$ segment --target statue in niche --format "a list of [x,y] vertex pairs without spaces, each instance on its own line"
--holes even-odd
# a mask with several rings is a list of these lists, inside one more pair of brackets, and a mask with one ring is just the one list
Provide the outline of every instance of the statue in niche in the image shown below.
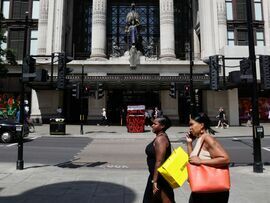
[[126,19],[126,27],[125,32],[127,33],[128,37],[128,42],[130,46],[135,45],[135,47],[138,41],[139,31],[140,22],[139,18],[139,14],[136,12],[135,7],[135,3],[132,3],[131,6],[131,11],[127,14]]
[[149,58],[153,57],[154,55],[154,43],[152,42],[147,46],[145,56]]
[[120,57],[121,53],[120,47],[115,43],[117,42],[113,42],[112,49],[112,56],[115,57]]
[[139,32],[140,25],[139,14],[136,12],[135,7],[135,3],[132,3],[131,6],[131,11],[127,14],[126,19],[126,27],[125,31],[127,34],[127,42],[130,48],[129,53],[130,57],[129,59],[131,68],[135,70],[136,66],[139,62],[140,50],[139,52],[138,47],[143,47],[138,44],[143,40],[138,40],[140,39]]

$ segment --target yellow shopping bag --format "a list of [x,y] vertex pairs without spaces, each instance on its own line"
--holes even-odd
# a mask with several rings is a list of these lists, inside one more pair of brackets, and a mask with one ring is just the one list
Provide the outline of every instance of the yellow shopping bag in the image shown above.
[[181,148],[183,147],[177,147],[179,148],[175,149],[165,162],[163,163],[161,167],[158,168],[158,171],[165,179],[171,186],[172,188],[176,188],[182,186],[187,179],[188,177],[187,166],[186,166],[188,162],[188,154]]

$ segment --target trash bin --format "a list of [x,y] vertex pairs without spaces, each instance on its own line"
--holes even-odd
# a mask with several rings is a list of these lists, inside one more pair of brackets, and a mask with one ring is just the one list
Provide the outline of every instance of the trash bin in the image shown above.
[[65,119],[63,118],[54,118],[50,119],[50,135],[65,135],[66,133],[66,126]]

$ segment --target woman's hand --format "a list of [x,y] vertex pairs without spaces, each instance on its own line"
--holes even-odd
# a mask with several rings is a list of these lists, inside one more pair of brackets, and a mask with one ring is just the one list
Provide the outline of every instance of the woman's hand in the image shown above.
[[192,143],[195,139],[195,137],[191,134],[193,133],[189,132],[186,134],[186,139],[187,143]]
[[157,183],[158,182],[154,182],[153,185],[153,193],[154,195],[157,194],[157,193],[159,190]]
[[201,165],[201,159],[197,156],[193,156],[189,158],[189,162],[192,164],[197,165]]

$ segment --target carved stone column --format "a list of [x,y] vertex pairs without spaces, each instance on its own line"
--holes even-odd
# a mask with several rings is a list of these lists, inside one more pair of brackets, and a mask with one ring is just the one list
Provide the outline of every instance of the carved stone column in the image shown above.
[[58,0],[56,1],[49,1],[48,12],[48,19],[47,38],[47,43],[46,50],[47,54],[51,54],[53,52],[60,52],[64,50],[64,28],[63,26],[65,25],[64,20],[64,0]]
[[219,39],[219,50],[223,48],[223,47],[227,45],[227,32],[226,15],[226,9],[225,0],[218,0],[217,3],[217,15],[218,21]]
[[106,17],[107,1],[105,0],[93,0],[92,22],[92,43],[91,54],[90,58],[93,60],[104,60],[106,56],[105,54],[106,46]]
[[215,43],[216,40],[214,27],[215,19],[214,21],[213,3],[216,1],[210,0],[199,0],[199,11],[200,25],[201,45],[201,57],[203,58],[216,54],[216,50]]
[[40,0],[39,16],[38,27],[38,46],[37,50],[38,54],[43,55],[43,54],[45,55],[46,54],[47,38],[48,20],[48,0]]
[[174,59],[176,58],[175,53],[175,44],[174,25],[174,9],[173,0],[160,0],[160,58],[167,59]]

